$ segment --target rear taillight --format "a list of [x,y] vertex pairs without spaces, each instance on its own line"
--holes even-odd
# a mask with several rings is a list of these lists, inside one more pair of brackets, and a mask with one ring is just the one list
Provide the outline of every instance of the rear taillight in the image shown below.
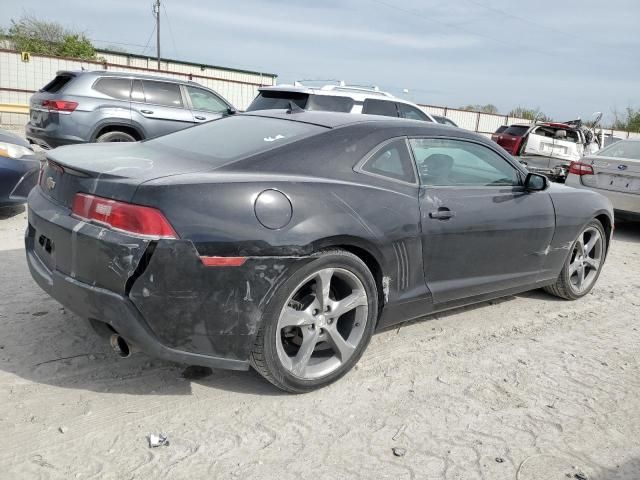
[[94,221],[112,228],[131,234],[157,238],[177,238],[178,236],[171,225],[161,211],[154,208],[122,202],[82,193],[77,193],[74,199],[71,214],[84,220]]
[[572,161],[569,167],[569,173],[581,176],[586,175],[593,175],[594,171],[592,166],[578,161]]
[[42,100],[42,106],[50,111],[64,112],[68,112],[68,113],[72,112],[77,108],[78,104],[77,102],[60,100]]

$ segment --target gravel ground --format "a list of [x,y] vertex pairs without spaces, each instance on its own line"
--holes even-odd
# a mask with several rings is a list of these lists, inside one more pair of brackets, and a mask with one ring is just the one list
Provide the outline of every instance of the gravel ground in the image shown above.
[[[0,213],[0,478],[101,478],[243,478],[418,479],[603,480],[640,478],[640,326],[640,224],[618,225],[610,256],[594,292],[578,302],[564,302],[537,291],[434,316],[377,334],[356,369],[339,382],[321,391],[297,396],[282,394],[252,372],[203,372],[137,355],[125,360],[117,359],[83,321],[65,310],[36,286],[27,272],[21,240],[26,221],[23,207]],[[150,449],[145,436],[162,432],[168,435],[171,445]]]

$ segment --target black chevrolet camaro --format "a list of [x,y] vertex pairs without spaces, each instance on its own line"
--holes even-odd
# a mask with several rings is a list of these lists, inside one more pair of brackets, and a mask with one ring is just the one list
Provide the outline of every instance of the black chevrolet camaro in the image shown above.
[[128,144],[93,144],[60,148],[49,152],[38,186],[30,193],[26,239],[27,260],[34,279],[52,297],[93,324],[124,357],[135,347],[150,355],[188,364],[243,370],[252,366],[274,385],[291,392],[305,392],[340,379],[358,360],[376,329],[442,310],[541,287],[565,299],[579,299],[592,289],[604,263],[614,224],[610,201],[595,193],[548,183],[544,177],[528,173],[500,147],[481,136],[459,129],[417,121],[333,113],[294,111],[270,111],[236,115],[148,141]]

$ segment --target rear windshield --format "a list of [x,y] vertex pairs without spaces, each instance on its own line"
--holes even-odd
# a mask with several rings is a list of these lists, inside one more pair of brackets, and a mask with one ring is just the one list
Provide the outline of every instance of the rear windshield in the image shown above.
[[246,111],[266,110],[275,109],[286,109],[290,108],[290,101],[301,108],[306,108],[309,95],[305,93],[293,92],[267,91],[259,92],[259,94],[249,106]]
[[332,95],[311,95],[308,100],[307,105],[307,110],[314,110],[349,113],[354,105],[354,100],[348,97]]
[[514,126],[510,126],[506,129],[502,133],[509,135],[516,136],[522,136],[528,131],[529,127],[527,126],[520,126],[512,125]]
[[631,159],[640,160],[640,141],[630,141],[620,140],[597,152],[596,155],[600,156]]
[[504,132],[508,127],[505,125],[498,127],[498,129],[493,133],[497,133],[496,134]]
[[543,136],[549,138],[577,143],[581,140],[576,130],[571,130],[559,128],[548,126],[541,126],[536,128],[532,132],[532,134]]
[[73,77],[72,75],[57,75],[54,79],[44,86],[41,90],[50,93],[56,93],[60,91]]
[[300,139],[325,131],[325,127],[287,120],[246,115],[238,115],[220,119],[150,140],[146,143],[161,148],[175,149],[178,155],[181,151],[201,155],[216,167],[234,160],[288,144]]

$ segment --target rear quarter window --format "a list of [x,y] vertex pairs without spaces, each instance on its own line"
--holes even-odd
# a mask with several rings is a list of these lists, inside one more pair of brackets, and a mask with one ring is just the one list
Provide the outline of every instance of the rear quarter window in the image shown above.
[[42,88],[42,91],[50,93],[56,93],[63,89],[74,77],[73,75],[57,75],[56,77]]
[[102,78],[97,80],[93,87],[97,91],[115,99],[126,100],[130,99],[131,80],[122,78]]
[[200,155],[214,166],[220,166],[228,162],[292,143],[308,136],[327,131],[325,127],[304,123],[274,118],[269,118],[247,115],[237,115],[216,120],[154,139],[144,143],[163,149],[175,150],[177,156],[182,152]]

